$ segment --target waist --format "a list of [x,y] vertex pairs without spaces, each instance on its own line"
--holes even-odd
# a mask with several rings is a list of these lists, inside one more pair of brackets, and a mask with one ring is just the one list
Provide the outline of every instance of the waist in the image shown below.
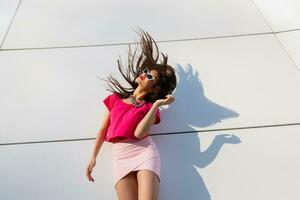
[[113,148],[122,148],[124,146],[129,146],[127,145],[136,146],[141,146],[145,147],[151,145],[155,145],[151,137],[148,135],[147,137],[140,139],[127,138],[113,143]]
[[[129,153],[145,151],[153,151],[158,152],[157,146],[156,145],[152,139],[151,137],[145,137],[147,138],[137,140],[127,139],[115,143],[114,142],[112,146],[114,154],[121,155],[125,154],[125,156]],[[151,149],[153,150],[150,150]]]
[[147,138],[148,138],[149,134],[146,135],[142,138],[136,138],[133,134],[129,134],[119,133],[117,134],[107,134],[104,140],[104,141],[113,143],[126,142],[130,142],[130,143],[141,140]]

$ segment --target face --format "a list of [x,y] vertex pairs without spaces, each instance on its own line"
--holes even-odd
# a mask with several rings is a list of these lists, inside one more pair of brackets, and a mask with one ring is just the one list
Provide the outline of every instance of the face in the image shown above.
[[[148,75],[147,74],[142,72],[141,73],[137,79],[134,81],[136,82],[140,85],[138,86],[149,92],[152,91],[154,91],[154,88],[151,87],[157,82],[159,77],[159,73],[158,72],[154,70],[150,70],[150,72],[148,69]],[[151,79],[151,74],[154,78],[155,79],[149,80],[150,77]],[[148,77],[147,79],[147,75]]]

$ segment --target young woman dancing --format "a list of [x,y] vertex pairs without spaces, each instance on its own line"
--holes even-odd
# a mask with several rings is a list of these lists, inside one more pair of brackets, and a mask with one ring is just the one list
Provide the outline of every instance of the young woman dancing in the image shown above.
[[[128,66],[127,75],[123,73],[118,59],[118,68],[122,75],[133,88],[123,88],[117,80],[108,78],[108,82],[113,84],[119,91],[114,90],[109,84],[109,87],[113,90],[103,101],[107,109],[105,110],[103,122],[96,139],[91,158],[86,169],[86,175],[89,181],[95,181],[91,175],[92,171],[96,164],[96,158],[104,140],[113,144],[113,162],[114,184],[119,200],[157,200],[161,178],[160,169],[160,155],[156,145],[153,141],[149,132],[152,125],[160,123],[160,114],[159,107],[164,105],[171,104],[176,98],[171,95],[176,87],[176,76],[174,70],[167,62],[168,57],[162,54],[163,58],[162,62],[158,64],[159,51],[156,43],[153,39],[147,32],[141,31],[141,43],[142,51],[135,65],[134,62],[135,51],[132,59],[129,44]],[[155,46],[158,53],[154,56],[152,42]],[[129,72],[135,77],[131,78]]]

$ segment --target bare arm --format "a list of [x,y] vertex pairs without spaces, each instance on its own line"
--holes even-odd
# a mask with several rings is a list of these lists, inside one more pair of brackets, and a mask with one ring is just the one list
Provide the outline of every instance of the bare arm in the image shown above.
[[157,110],[160,106],[169,104],[175,101],[175,97],[173,95],[169,94],[167,94],[165,99],[159,99],[157,100],[153,103],[151,108],[141,121],[140,121],[135,130],[134,135],[134,136],[138,138],[142,138],[149,133],[151,127],[155,122],[156,118],[155,115]]
[[108,109],[106,109],[104,114],[104,118],[103,119],[102,124],[97,134],[97,135],[94,146],[91,157],[91,159],[95,159],[96,160],[98,154],[104,141],[104,137],[106,134],[107,130],[109,126],[110,121],[109,120],[109,113]]
[[154,124],[156,119],[155,118],[155,114],[158,108],[159,108],[158,104],[156,104],[154,103],[151,108],[141,121],[139,123],[136,128],[134,133],[135,137],[139,138],[143,138],[146,134],[148,134],[150,130],[152,125]]
[[110,113],[108,109],[106,109],[100,130],[98,131],[94,146],[92,153],[91,158],[87,166],[86,171],[86,175],[89,181],[93,181],[94,183],[94,179],[91,174],[94,167],[95,167],[96,163],[96,159],[100,149],[102,145],[104,140],[104,136],[105,136],[110,123],[109,118]]

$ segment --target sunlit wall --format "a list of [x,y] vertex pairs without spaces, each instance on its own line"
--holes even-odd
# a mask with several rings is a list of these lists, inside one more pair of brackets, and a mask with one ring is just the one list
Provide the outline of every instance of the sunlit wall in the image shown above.
[[117,59],[121,58],[125,67],[129,43],[139,42],[139,38],[135,31],[140,27],[149,33],[156,40],[160,50],[168,55],[168,62],[176,69],[177,87],[173,94],[177,100],[169,106],[161,106],[161,122],[151,128],[151,136],[158,147],[161,157],[161,182],[159,192],[159,200],[294,200],[300,197],[300,146],[300,2],[295,0],[237,0],[167,1],[65,0],[0,0],[0,186],[0,200],[68,200],[115,200],[117,196],[113,185],[112,156],[112,144],[105,142],[99,153],[93,175],[96,182],[89,182],[85,175],[85,170],[91,155],[97,132],[101,124],[105,107],[102,101],[109,93],[105,82],[98,78],[112,75],[125,84],[118,70]]

